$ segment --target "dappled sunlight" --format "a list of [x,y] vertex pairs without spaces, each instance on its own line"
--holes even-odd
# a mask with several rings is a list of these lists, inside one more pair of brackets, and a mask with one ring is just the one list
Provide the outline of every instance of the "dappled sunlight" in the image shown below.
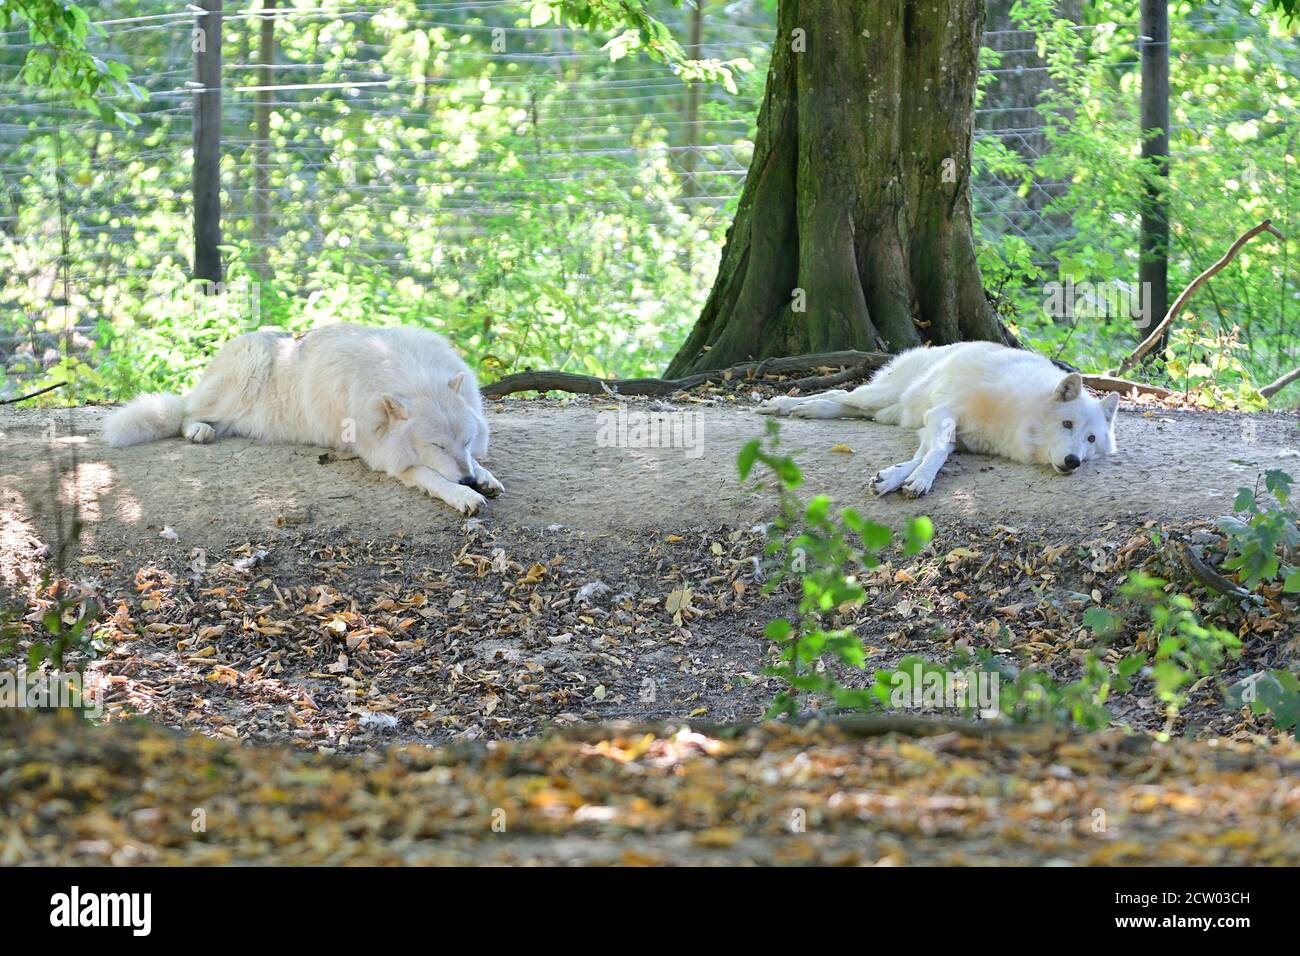
[[30,579],[35,565],[34,553],[39,546],[39,539],[35,528],[27,516],[20,497],[15,493],[5,491],[0,499],[0,583],[10,588],[17,588],[25,577]]
[[114,487],[113,468],[105,462],[79,462],[75,470],[63,474],[60,484],[60,496],[63,503],[70,506],[76,506],[84,520],[97,522],[103,519],[101,501]]

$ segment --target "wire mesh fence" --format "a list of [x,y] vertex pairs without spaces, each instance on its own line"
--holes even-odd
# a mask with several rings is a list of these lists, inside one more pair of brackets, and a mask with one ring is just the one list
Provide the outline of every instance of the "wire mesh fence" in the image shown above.
[[[223,19],[221,198],[224,259],[233,278],[258,284],[262,309],[293,299],[307,320],[351,309],[421,318],[471,336],[479,353],[502,368],[535,361],[628,372],[654,368],[696,315],[709,286],[719,247],[746,174],[768,52],[775,38],[773,11],[759,0],[708,4],[694,38],[691,9],[663,11],[677,38],[698,40],[695,56],[753,62],[732,93],[717,85],[686,86],[668,67],[641,55],[612,59],[604,36],[551,24],[530,26],[525,6],[511,0],[420,0],[383,4],[299,0],[287,6],[258,2],[224,11]],[[16,30],[0,37],[0,352],[11,379],[62,360],[53,332],[73,326],[85,350],[154,328],[165,337],[190,333],[163,321],[176,302],[158,290],[185,285],[192,253],[191,180],[194,102],[206,93],[194,79],[197,7],[144,0],[89,4],[98,27],[90,42],[97,54],[125,63],[145,99],[121,98],[140,121],[126,128],[95,119],[20,81],[28,38]],[[977,165],[971,192],[982,239],[1020,238],[1035,264],[1052,273],[1077,228],[1059,204],[1069,178],[1049,165],[1051,123],[1072,117],[1045,113],[1043,96],[1053,85],[1048,53],[1034,31],[1020,28],[995,2],[984,41],[989,52],[975,137],[1026,163],[1027,172]],[[1077,24],[1079,33],[1102,32],[1137,51],[1135,23]],[[1270,57],[1300,67],[1294,40],[1278,37]],[[1217,39],[1193,60],[1235,56]],[[581,328],[594,299],[603,311],[596,331]],[[556,331],[568,338],[544,354],[537,343]],[[1136,71],[1136,54],[1113,78],[1119,87]]]

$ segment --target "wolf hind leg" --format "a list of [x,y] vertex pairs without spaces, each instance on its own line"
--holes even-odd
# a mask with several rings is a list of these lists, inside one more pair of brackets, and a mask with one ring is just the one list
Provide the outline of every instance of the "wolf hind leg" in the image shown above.
[[184,399],[184,415],[182,423],[181,434],[192,443],[201,444],[210,443],[231,432],[232,428],[221,420],[220,410],[207,396],[214,390],[204,387],[209,384],[206,378],[199,386]]
[[240,434],[273,372],[278,344],[285,337],[277,332],[264,330],[243,335],[227,343],[218,351],[197,385],[184,399],[184,416],[180,433],[194,443],[207,443],[228,434]]
[[836,419],[850,417],[861,417],[861,413],[840,402],[824,398],[810,398],[792,408],[789,413],[791,418],[812,419]]
[[855,417],[867,417],[845,403],[850,393],[843,390],[836,389],[807,396],[782,396],[771,399],[759,406],[757,410],[759,414],[815,419],[825,419]]

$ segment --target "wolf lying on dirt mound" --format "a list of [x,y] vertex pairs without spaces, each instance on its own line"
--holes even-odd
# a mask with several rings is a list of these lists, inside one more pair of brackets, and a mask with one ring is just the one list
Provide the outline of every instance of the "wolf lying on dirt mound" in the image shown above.
[[892,360],[867,383],[851,391],[835,390],[803,397],[776,397],[758,408],[759,413],[807,418],[870,418],[879,422],[919,429],[920,444],[912,459],[881,470],[872,479],[872,489],[881,496],[900,488],[914,498],[926,494],[953,449],[999,455],[1017,462],[1049,465],[1062,475],[1072,473],[1091,457],[1117,452],[1114,431],[1119,396],[1112,392],[1100,401],[1085,391],[1080,373],[1066,373],[1038,353],[985,342],[969,342],[937,347],[911,349]]
[[355,452],[371,469],[384,472],[443,501],[465,515],[475,514],[488,497],[496,497],[505,489],[479,461],[488,451],[489,433],[475,376],[444,339],[431,331],[409,328],[370,328],[339,323],[297,337],[278,330],[259,330],[233,339],[219,351],[196,388],[186,395],[149,394],[136,398],[105,420],[104,435],[111,446],[120,447],[181,435],[194,443],[207,443],[226,434],[272,443],[317,445]]

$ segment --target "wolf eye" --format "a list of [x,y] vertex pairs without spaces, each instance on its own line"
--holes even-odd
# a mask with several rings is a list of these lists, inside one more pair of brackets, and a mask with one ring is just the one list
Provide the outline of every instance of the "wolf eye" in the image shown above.
[[1066,420],[1062,422],[1064,428],[1068,430],[1073,429],[1073,422],[1069,420]]
[[1096,440],[1095,435],[1089,435],[1088,439],[1089,443],[1095,443]]

